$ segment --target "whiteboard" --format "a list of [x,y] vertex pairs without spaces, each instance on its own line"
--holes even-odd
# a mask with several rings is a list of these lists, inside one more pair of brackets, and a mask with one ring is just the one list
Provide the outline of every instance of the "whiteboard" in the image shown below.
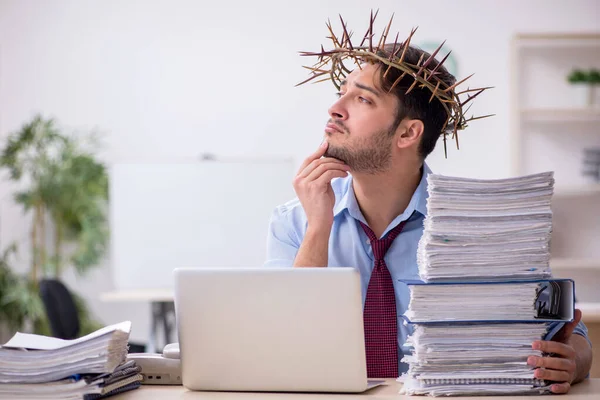
[[110,166],[110,219],[111,237],[110,252],[114,283],[117,290],[174,288],[173,269],[179,267],[257,267],[265,263],[267,234],[270,215],[276,206],[293,198],[293,160],[261,161],[204,161],[184,163],[118,163]]

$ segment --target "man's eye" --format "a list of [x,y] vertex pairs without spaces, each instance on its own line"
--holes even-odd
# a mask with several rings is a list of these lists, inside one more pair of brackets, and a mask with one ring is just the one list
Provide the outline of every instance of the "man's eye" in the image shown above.
[[370,104],[371,102],[367,99],[363,97],[359,97],[359,101],[366,104]]
[[342,97],[343,93],[342,92],[339,92],[335,93],[336,98],[338,98],[338,99]]

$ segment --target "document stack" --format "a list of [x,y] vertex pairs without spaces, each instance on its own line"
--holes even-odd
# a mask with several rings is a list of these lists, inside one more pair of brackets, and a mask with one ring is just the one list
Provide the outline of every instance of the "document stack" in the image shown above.
[[549,265],[549,249],[552,226],[551,201],[554,183],[553,172],[500,180],[479,180],[428,175],[428,214],[424,223],[424,233],[420,242],[417,256],[421,281],[407,282],[411,291],[410,302],[404,318],[414,328],[405,345],[413,350],[401,360],[409,364],[409,370],[398,379],[404,382],[402,392],[408,394],[441,396],[458,395],[538,394],[549,393],[549,384],[534,377],[534,369],[527,364],[527,358],[532,355],[543,356],[540,351],[532,349],[532,343],[546,337],[550,322],[573,320],[573,282],[569,280],[552,280]]
[[427,204],[428,214],[424,223],[424,233],[420,242],[417,256],[420,278],[426,282],[438,282],[446,280],[484,281],[546,278],[551,276],[549,265],[549,245],[552,228],[551,200],[553,192],[554,181],[552,172],[515,178],[498,180],[479,180],[449,177],[430,174],[427,179],[429,196]]
[[91,334],[75,340],[64,340],[37,335],[18,333],[7,343],[0,348],[0,398],[21,399],[74,399],[94,400],[139,387],[142,377],[139,366],[132,361],[126,362],[131,323],[128,321],[103,328]]

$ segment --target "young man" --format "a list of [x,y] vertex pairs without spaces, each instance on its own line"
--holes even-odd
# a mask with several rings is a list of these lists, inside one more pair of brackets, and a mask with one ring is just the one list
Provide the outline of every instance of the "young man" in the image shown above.
[[[414,80],[407,74],[393,87],[403,72],[376,61],[358,66],[341,83],[337,101],[331,106],[324,140],[317,150],[304,161],[293,182],[297,198],[277,208],[271,218],[267,247],[267,266],[320,267],[353,267],[361,271],[368,377],[397,377],[409,367],[399,361],[403,354],[402,346],[410,332],[400,319],[409,304],[409,290],[400,279],[419,279],[416,258],[418,242],[423,232],[423,221],[426,213],[427,175],[431,172],[424,160],[433,149],[445,126],[449,114],[437,98],[430,102],[432,92],[424,88],[408,91]],[[565,327],[557,341],[541,341],[532,345],[548,353],[555,353],[552,357],[532,357],[528,362],[539,368],[535,373],[536,377],[560,382],[551,386],[555,393],[566,393],[572,384],[585,378],[590,368],[591,352],[584,324],[578,324],[581,314],[577,312],[577,321]],[[408,45],[403,60],[415,66],[430,55]],[[448,87],[455,83],[455,78],[434,60],[428,68],[437,68],[437,77]],[[392,54],[397,45],[384,46],[384,54]]]

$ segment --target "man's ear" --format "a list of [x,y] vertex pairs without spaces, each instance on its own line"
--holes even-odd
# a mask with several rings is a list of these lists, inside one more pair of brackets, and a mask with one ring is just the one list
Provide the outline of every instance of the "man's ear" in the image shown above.
[[420,143],[421,139],[424,129],[424,125],[422,121],[417,119],[404,119],[398,127],[397,136],[398,139],[397,142],[398,147],[403,148],[407,148]]

